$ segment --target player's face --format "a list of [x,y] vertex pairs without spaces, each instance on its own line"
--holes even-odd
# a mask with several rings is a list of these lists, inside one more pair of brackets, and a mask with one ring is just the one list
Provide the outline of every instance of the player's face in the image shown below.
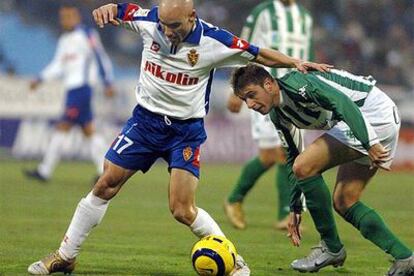
[[190,33],[194,25],[195,19],[195,11],[193,10],[190,14],[182,12],[173,12],[167,13],[160,11],[159,18],[160,19],[159,23],[165,35],[170,41],[172,44],[177,45],[184,40],[186,36]]
[[76,8],[70,7],[64,7],[60,9],[59,14],[60,23],[62,28],[66,31],[70,31],[74,29],[80,22],[80,16],[79,12]]
[[272,91],[272,87],[265,83],[263,86],[255,84],[250,84],[243,88],[238,94],[239,97],[244,101],[245,101],[248,108],[260,113],[264,115],[270,112],[274,105],[274,101],[275,95]]

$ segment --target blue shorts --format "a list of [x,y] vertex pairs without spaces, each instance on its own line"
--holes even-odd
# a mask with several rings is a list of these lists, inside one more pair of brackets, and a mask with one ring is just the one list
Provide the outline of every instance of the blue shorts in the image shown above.
[[83,126],[93,120],[93,116],[91,104],[92,91],[90,86],[84,84],[84,86],[74,89],[69,90],[67,93],[64,113],[61,119],[62,121]]
[[115,140],[106,154],[106,159],[123,168],[133,170],[140,170],[145,173],[153,164],[160,157],[164,159],[169,165],[168,169],[175,168],[179,168],[190,172],[198,178],[200,166],[199,160],[200,154],[200,147],[207,137],[205,132],[203,119],[177,120],[153,113],[137,105],[133,112],[133,116],[128,120],[121,133]]

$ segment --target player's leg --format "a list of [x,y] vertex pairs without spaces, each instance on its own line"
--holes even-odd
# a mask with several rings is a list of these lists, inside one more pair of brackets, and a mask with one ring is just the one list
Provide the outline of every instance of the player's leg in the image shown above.
[[230,194],[226,200],[224,206],[225,212],[233,226],[239,229],[244,229],[246,226],[246,222],[244,218],[244,213],[242,208],[242,204],[245,197],[255,184],[260,177],[270,168],[275,164],[277,155],[277,149],[280,145],[280,140],[277,133],[274,128],[269,116],[264,116],[251,110],[251,124],[252,136],[259,148],[259,155],[245,164],[239,177]]
[[243,229],[246,227],[246,223],[243,209],[242,208],[242,204],[245,197],[255,184],[260,177],[270,168],[276,163],[276,148],[261,148],[259,151],[259,155],[245,164],[239,177],[232,191],[228,197],[224,205],[225,212],[229,220],[234,227],[238,229]]
[[28,268],[28,272],[37,275],[43,275],[55,272],[72,272],[74,268],[75,259],[79,252],[81,245],[94,227],[100,223],[104,216],[108,207],[110,199],[114,197],[123,185],[136,171],[125,169],[107,160],[105,162],[104,173],[95,185],[92,191],[84,198],[80,200],[71,221],[58,250],[41,260],[32,264]]
[[170,211],[176,220],[190,227],[191,231],[200,238],[211,234],[222,236],[224,235],[220,228],[207,212],[200,208],[196,207],[195,202],[195,193],[198,183],[198,178],[191,173],[185,170],[176,168],[172,168],[171,171],[169,187],[169,201]]
[[307,207],[321,238],[321,244],[313,248],[309,256],[305,258],[296,260],[291,265],[296,270],[306,272],[315,272],[324,267],[330,265],[338,266],[343,264],[346,257],[346,253],[338,234],[332,210],[332,202],[330,192],[321,174],[324,171],[341,163],[345,163],[351,160],[361,157],[362,154],[351,149],[329,135],[325,134],[318,138],[303,151],[296,159],[293,165],[293,171],[298,180],[297,184],[305,195]]
[[88,122],[82,126],[82,130],[85,137],[85,140],[89,148],[91,158],[96,167],[97,171],[97,175],[99,176],[103,174],[103,167],[105,151],[105,143],[103,139],[100,135],[96,133],[94,123],[90,121]]
[[93,227],[97,225],[102,219],[105,213],[111,198],[116,195],[123,184],[138,170],[145,172],[149,169],[158,157],[151,149],[146,147],[144,139],[148,138],[151,134],[147,129],[147,121],[143,114],[134,116],[128,120],[120,134],[115,140],[107,152],[104,167],[104,172],[95,185],[92,192],[80,201],[64,238],[58,251],[42,260],[31,265],[28,269],[31,274],[42,274],[59,271],[68,271],[73,270],[73,263],[81,245]]
[[[195,193],[198,183],[198,178],[193,173],[183,169],[176,168],[172,168],[171,171],[169,191],[169,202],[170,210],[176,220],[188,226],[195,235],[200,238],[210,235],[226,236],[212,217],[204,210],[196,206],[195,201]],[[246,276],[250,275],[250,269],[239,254],[236,259],[236,268],[231,275]]]
[[[363,237],[369,240],[380,248],[385,252],[393,256],[399,263],[411,265],[411,270],[414,274],[414,259],[412,250],[402,243],[388,227],[377,212],[359,200],[365,187],[375,174],[377,170],[376,168],[371,169],[366,165],[359,164],[355,162],[351,162],[340,166],[337,175],[337,180],[334,192],[334,206],[336,211],[347,221],[360,231]],[[395,275],[400,275],[394,270]],[[400,274],[405,275],[404,272]]]
[[73,124],[68,121],[61,121],[55,125],[55,129],[52,133],[51,137],[41,162],[35,170],[29,170],[25,171],[26,176],[42,181],[47,181],[52,175],[54,170],[60,159],[62,146],[69,130],[72,128]]

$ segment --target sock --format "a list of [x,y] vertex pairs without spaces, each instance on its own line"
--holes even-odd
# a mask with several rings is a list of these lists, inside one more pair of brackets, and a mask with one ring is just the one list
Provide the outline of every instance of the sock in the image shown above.
[[290,211],[290,192],[288,176],[288,170],[287,165],[283,164],[279,164],[278,166],[276,178],[276,185],[278,196],[278,221],[280,221],[287,217]]
[[92,190],[85,198],[81,199],[78,205],[68,229],[61,243],[59,250],[60,256],[66,260],[74,259],[79,253],[80,247],[83,242],[89,234],[92,228],[100,223],[107,209],[109,201],[100,198],[94,195],[93,195]]
[[382,249],[382,250],[391,255],[396,259],[404,259],[409,257],[413,254],[411,250],[400,241],[391,231],[386,225],[381,217],[377,213],[376,211],[368,207],[361,202],[358,201],[351,207],[347,210],[344,216],[345,220],[350,223],[359,230],[363,237],[367,239]]
[[256,157],[245,165],[239,178],[236,185],[228,198],[228,202],[233,203],[237,202],[241,202],[249,191],[254,185],[261,175],[269,169],[265,168],[258,157]]
[[324,241],[331,252],[336,253],[343,247],[338,234],[332,210],[332,201],[329,189],[328,188],[321,175],[317,175],[303,180],[298,180],[298,184],[305,196],[307,207],[311,215],[316,228],[320,235],[322,240]]
[[62,131],[54,131],[52,135],[51,139],[45,153],[42,161],[39,165],[38,167],[38,171],[43,177],[48,178],[51,176],[56,166],[60,159],[60,150],[66,136],[66,133]]
[[90,154],[91,158],[95,165],[97,169],[97,174],[102,176],[103,172],[103,166],[105,155],[105,144],[104,140],[101,136],[97,134],[94,134],[90,137],[86,137],[86,139],[89,144],[90,150]]
[[204,210],[200,208],[197,208],[198,212],[196,217],[194,221],[190,226],[191,231],[197,236],[200,238],[204,237],[208,235],[216,235],[225,237],[224,233],[222,231],[218,225],[210,215]]

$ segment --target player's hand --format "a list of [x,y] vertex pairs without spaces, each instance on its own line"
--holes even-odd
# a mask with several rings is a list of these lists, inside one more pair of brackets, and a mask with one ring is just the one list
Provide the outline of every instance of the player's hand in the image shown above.
[[111,85],[107,86],[106,85],[104,92],[106,97],[110,98],[114,97],[115,93],[115,90],[113,86]]
[[378,143],[376,144],[375,144],[369,149],[368,153],[372,163],[373,168],[374,167],[378,167],[386,170],[390,169],[381,165],[391,160],[390,153],[390,149],[385,148],[382,144]]
[[236,95],[232,94],[229,98],[227,104],[227,108],[230,112],[235,113],[239,113],[241,109],[243,101],[238,97]]
[[307,73],[308,71],[312,71],[329,72],[331,68],[335,67],[333,65],[316,63],[307,61],[298,61],[294,63],[297,70],[303,73]]
[[298,247],[300,245],[301,237],[302,237],[300,231],[301,215],[300,213],[290,212],[289,217],[288,228],[288,232],[287,236],[289,237],[293,244],[293,245]]
[[37,89],[40,84],[40,80],[36,79],[31,81],[30,82],[29,87],[31,91],[33,91]]
[[118,8],[116,4],[108,4],[100,7],[94,10],[93,10],[92,14],[95,22],[100,28],[103,28],[106,24],[110,23],[115,26],[116,26],[120,25],[119,21],[116,18],[118,10]]

